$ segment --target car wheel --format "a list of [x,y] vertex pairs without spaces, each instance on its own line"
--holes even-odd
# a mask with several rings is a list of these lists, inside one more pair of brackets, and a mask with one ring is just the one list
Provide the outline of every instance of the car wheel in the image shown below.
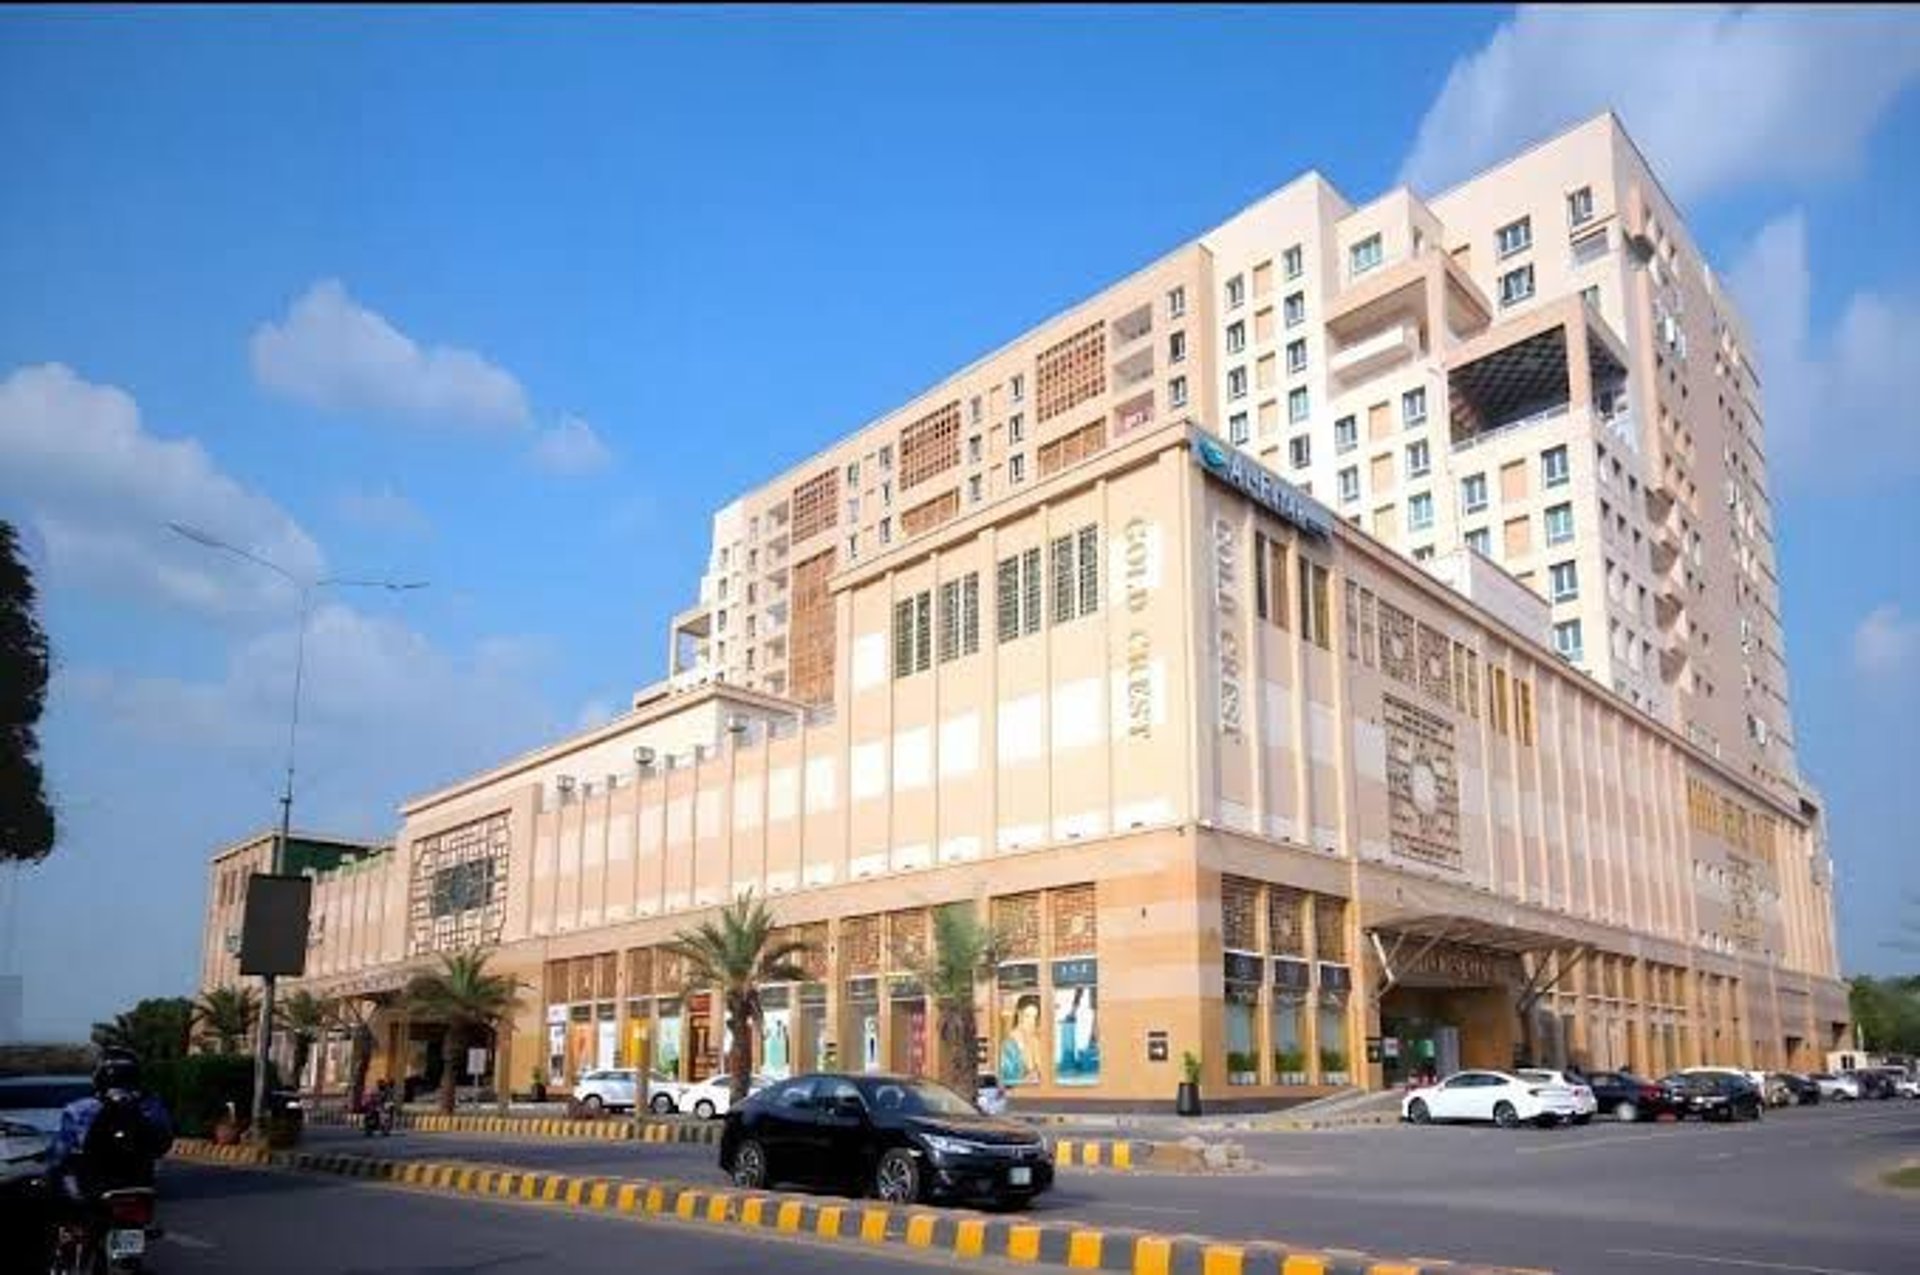
[[1638,1118],[1639,1113],[1636,1104],[1631,1101],[1623,1101],[1615,1107],[1614,1115],[1616,1120],[1623,1123],[1634,1123]]
[[582,1105],[587,1112],[592,1115],[599,1115],[604,1108],[603,1099],[597,1094],[590,1094],[584,1098]]
[[732,1179],[735,1185],[745,1189],[758,1190],[765,1188],[770,1182],[767,1170],[767,1160],[764,1148],[755,1140],[749,1139],[742,1142],[735,1151],[733,1159]]
[[1493,1110],[1493,1119],[1496,1125],[1504,1129],[1512,1129],[1517,1127],[1520,1123],[1517,1111],[1510,1102],[1500,1101]]
[[1413,1123],[1423,1125],[1431,1123],[1432,1115],[1427,1103],[1422,1099],[1415,1099],[1410,1105],[1408,1111],[1409,1118]]
[[919,1166],[912,1155],[906,1150],[895,1148],[884,1155],[877,1166],[875,1176],[875,1196],[889,1204],[906,1205],[919,1201],[921,1187]]
[[694,1113],[702,1119],[712,1119],[716,1114],[716,1109],[714,1103],[707,1099],[701,1099],[695,1104]]
[[671,1096],[665,1093],[654,1095],[650,1101],[650,1108],[656,1115],[664,1115],[671,1114],[675,1109],[675,1105]]
[[1574,1116],[1572,1123],[1579,1126],[1589,1125],[1592,1121],[1593,1117],[1592,1113],[1586,1113]]

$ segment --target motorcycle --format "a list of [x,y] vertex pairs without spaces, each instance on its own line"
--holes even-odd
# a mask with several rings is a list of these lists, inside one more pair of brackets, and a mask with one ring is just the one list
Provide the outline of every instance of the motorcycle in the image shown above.
[[390,1102],[375,1102],[368,1105],[362,1115],[362,1127],[364,1136],[371,1137],[377,1133],[382,1136],[392,1136],[397,1122],[397,1105]]
[[150,1239],[158,1237],[156,1193],[150,1188],[126,1188],[104,1191],[96,1200],[87,1202],[84,1217],[58,1223],[49,1275],[101,1275],[105,1272],[140,1272]]

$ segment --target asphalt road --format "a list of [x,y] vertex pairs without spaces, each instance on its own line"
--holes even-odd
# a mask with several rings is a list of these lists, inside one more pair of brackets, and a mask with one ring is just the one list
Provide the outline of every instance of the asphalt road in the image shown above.
[[[1554,1130],[1432,1126],[1238,1136],[1263,1171],[1246,1175],[1187,1177],[1066,1172],[1035,1214],[1119,1226],[1436,1258],[1549,1268],[1567,1275],[1671,1275],[1691,1271],[1799,1272],[1803,1275],[1908,1275],[1920,1267],[1920,1198],[1890,1195],[1867,1186],[1877,1169],[1920,1155],[1920,1102],[1880,1102],[1777,1110],[1756,1125],[1596,1125]],[[315,1132],[314,1145],[392,1155],[484,1161],[590,1174],[719,1181],[714,1148],[705,1146],[528,1142],[443,1135],[406,1135],[387,1142]]]
[[882,1275],[887,1271],[952,1269],[947,1264],[895,1250],[872,1256],[844,1245],[829,1246],[791,1239],[764,1238],[706,1226],[558,1211],[513,1202],[458,1199],[320,1176],[169,1163],[162,1171],[162,1223],[168,1233],[151,1251],[148,1267],[158,1275],[396,1275],[539,1275],[658,1270],[684,1275],[731,1275],[761,1266],[804,1275]]

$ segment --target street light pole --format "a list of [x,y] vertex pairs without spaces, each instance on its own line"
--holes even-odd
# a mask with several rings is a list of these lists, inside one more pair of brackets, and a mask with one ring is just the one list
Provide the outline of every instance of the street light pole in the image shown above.
[[[301,697],[304,683],[304,650],[314,591],[323,588],[375,588],[397,593],[427,588],[427,582],[329,577],[304,580],[277,564],[189,525],[169,521],[168,526],[175,533],[206,548],[229,553],[281,576],[299,591],[300,603],[296,642],[296,657],[289,715],[287,751],[279,821],[270,854],[269,875],[283,874],[289,849]],[[277,974],[264,973],[257,1032],[251,1113],[251,1125],[256,1140],[265,1138],[267,1111],[267,1083],[276,1003]]]

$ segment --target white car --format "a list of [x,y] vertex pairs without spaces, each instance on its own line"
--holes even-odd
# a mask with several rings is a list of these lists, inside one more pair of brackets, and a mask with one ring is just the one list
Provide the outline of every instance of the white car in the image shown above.
[[1547,1069],[1521,1069],[1514,1074],[1527,1081],[1543,1085],[1565,1087],[1572,1092],[1575,1105],[1574,1124],[1586,1124],[1590,1122],[1598,1109],[1597,1099],[1591,1088],[1585,1082],[1574,1079],[1559,1071]]
[[1856,1076],[1828,1073],[1816,1073],[1810,1076],[1816,1085],[1823,1100],[1842,1101],[1854,1101],[1860,1098],[1860,1087]]
[[65,1106],[94,1092],[90,1075],[70,1076],[38,1076],[0,1079],[0,1185],[38,1176],[45,1166],[45,1156],[58,1129]]
[[[726,1115],[730,1107],[731,1095],[730,1078],[722,1072],[687,1087],[681,1099],[680,1108],[704,1119]],[[752,1094],[772,1083],[768,1077],[754,1075],[749,1078],[748,1094]]]
[[[638,1071],[629,1067],[588,1071],[574,1088],[574,1099],[590,1111],[611,1110],[633,1110],[637,1096]],[[651,1072],[648,1081],[648,1107],[655,1114],[670,1114],[680,1109],[682,1098],[688,1086],[659,1072]]]
[[1434,1085],[1413,1089],[1402,1100],[1402,1118],[1417,1124],[1452,1120],[1490,1121],[1506,1129],[1525,1123],[1557,1123],[1574,1119],[1580,1107],[1571,1086],[1527,1080],[1515,1074],[1489,1070],[1472,1070],[1456,1073]]
[[1920,1098],[1920,1079],[1910,1076],[1895,1079],[1895,1092],[1897,1096],[1908,1098]]

